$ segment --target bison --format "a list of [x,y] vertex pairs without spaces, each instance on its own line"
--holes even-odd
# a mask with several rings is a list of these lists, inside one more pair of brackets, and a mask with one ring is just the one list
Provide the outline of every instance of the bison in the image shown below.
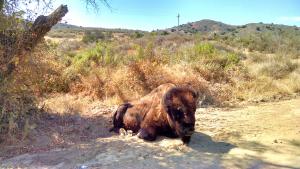
[[131,130],[138,135],[138,137],[148,141],[152,141],[156,139],[157,135],[162,135],[173,138],[180,137],[185,144],[189,143],[191,136],[194,133],[196,104],[198,95],[194,90],[189,87],[177,87],[173,84],[168,83],[159,86],[148,94],[140,99],[120,105],[113,115],[113,126],[110,130],[118,133],[120,128],[124,128],[126,130]]

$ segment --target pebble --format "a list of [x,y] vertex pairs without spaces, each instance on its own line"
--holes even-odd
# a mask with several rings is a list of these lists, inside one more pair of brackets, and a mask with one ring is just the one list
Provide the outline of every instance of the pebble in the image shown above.
[[81,169],[87,169],[89,167],[85,165],[82,165],[78,168]]

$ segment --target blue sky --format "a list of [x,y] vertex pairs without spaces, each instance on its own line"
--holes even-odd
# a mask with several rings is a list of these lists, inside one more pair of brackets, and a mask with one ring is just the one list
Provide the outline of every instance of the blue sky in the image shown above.
[[67,4],[69,8],[69,13],[65,16],[64,20],[71,24],[85,26],[111,28],[122,28],[146,30],[150,31],[152,30],[168,28],[177,25],[177,14],[180,13],[180,24],[196,21],[203,19],[210,19],[223,22],[229,24],[238,25],[255,22],[274,23],[300,26],[300,0],[216,0],[108,0],[112,8],[111,10],[103,6],[100,7],[100,11],[97,13],[90,9],[87,9],[84,3],[84,0],[55,0],[54,4],[54,8],[60,4]]

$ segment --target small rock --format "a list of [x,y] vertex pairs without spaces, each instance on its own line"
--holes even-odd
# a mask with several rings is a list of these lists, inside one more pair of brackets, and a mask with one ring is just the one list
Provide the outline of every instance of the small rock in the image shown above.
[[50,115],[49,120],[54,120],[55,118],[55,116],[54,115]]
[[139,158],[138,156],[138,160],[144,160],[144,157],[140,156]]
[[275,138],[274,143],[278,143],[277,138],[276,140]]
[[127,132],[127,136],[131,136],[129,137],[133,136],[133,131],[132,130],[128,130]]
[[119,131],[119,132],[121,136],[125,136],[127,132],[126,131],[124,128],[120,128]]
[[86,169],[89,168],[85,165],[82,165],[78,168],[81,169]]

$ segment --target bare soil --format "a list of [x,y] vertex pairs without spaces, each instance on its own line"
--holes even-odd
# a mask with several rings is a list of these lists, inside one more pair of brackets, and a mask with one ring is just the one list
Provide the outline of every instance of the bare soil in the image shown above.
[[[62,168],[66,169],[83,168],[152,168],[243,168],[300,168],[300,98],[290,100],[260,104],[236,108],[199,108],[196,113],[196,133],[192,136],[191,143],[187,146],[182,144],[181,140],[160,137],[154,142],[146,142],[128,134],[118,135],[107,132],[110,125],[109,117],[114,108],[108,108],[95,101],[81,99],[71,96],[61,96],[46,101],[49,108],[47,118],[42,119],[44,125],[37,125],[36,130],[41,126],[45,127],[31,137],[39,137],[31,142],[32,147],[25,150],[18,147],[11,148],[7,147],[1,147],[0,168]],[[60,103],[67,97],[71,100],[73,104]],[[74,114],[74,107],[76,107],[77,114]],[[59,112],[50,112],[55,109]],[[16,152],[11,150],[21,150]],[[29,143],[23,145],[29,146]]]

